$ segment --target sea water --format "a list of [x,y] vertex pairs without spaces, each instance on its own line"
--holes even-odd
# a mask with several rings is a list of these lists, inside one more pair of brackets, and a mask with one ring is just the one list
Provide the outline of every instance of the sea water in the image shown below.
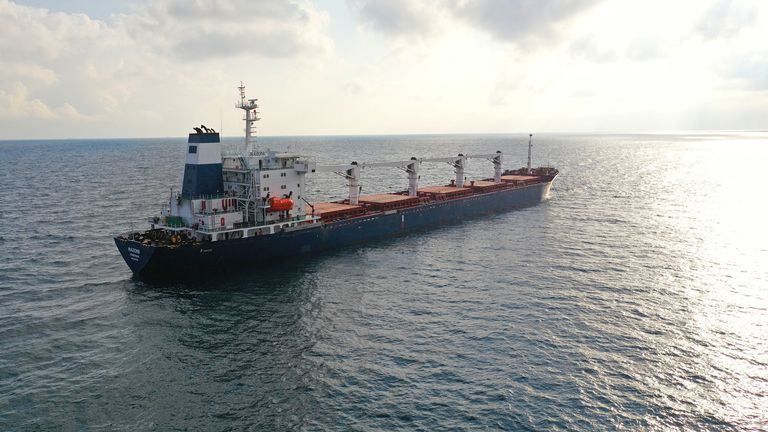
[[[768,133],[679,133],[633,135],[534,135],[534,166],[549,164],[561,170],[547,202],[531,207],[322,254],[254,265],[240,272],[178,283],[154,283],[133,277],[112,243],[112,235],[139,228],[167,202],[171,187],[180,185],[185,155],[184,139],[90,140],[0,142],[0,430],[457,430],[768,429],[768,221],[765,198]],[[528,135],[483,135],[260,138],[259,145],[305,154],[328,164],[504,152],[505,168],[525,165]],[[396,169],[364,169],[361,182],[364,194],[406,189],[407,176]],[[347,193],[344,179],[331,173],[310,177],[309,200],[340,199]],[[454,171],[446,163],[424,165],[420,184],[447,184]],[[492,163],[473,158],[466,172],[471,179],[492,176]]]

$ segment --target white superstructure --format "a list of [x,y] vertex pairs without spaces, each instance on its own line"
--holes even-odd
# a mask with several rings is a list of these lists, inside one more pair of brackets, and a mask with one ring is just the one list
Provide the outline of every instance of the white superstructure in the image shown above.
[[454,157],[417,159],[413,157],[408,160],[392,162],[356,163],[319,167],[307,158],[297,154],[260,149],[256,144],[255,122],[259,121],[257,99],[246,99],[245,85],[239,85],[240,100],[236,107],[244,111],[245,131],[243,144],[235,151],[223,151],[218,132],[201,125],[189,137],[182,192],[172,191],[167,207],[161,211],[161,216],[150,219],[154,227],[183,233],[194,238],[213,241],[276,233],[282,230],[292,230],[308,228],[321,222],[320,218],[312,213],[313,209],[306,200],[306,174],[316,172],[335,172],[346,179],[349,189],[348,205],[357,206],[360,199],[360,175],[362,169],[384,167],[398,168],[407,174],[408,184],[407,195],[417,198],[420,166],[424,163],[447,163],[455,169],[456,176],[451,185],[458,187],[465,186],[464,168],[468,158],[482,158],[494,163],[494,183],[501,183],[502,154],[472,155],[460,155]]

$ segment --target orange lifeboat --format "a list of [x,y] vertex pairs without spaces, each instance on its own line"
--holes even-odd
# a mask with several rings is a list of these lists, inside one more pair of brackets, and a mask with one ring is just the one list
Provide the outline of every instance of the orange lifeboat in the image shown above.
[[288,211],[292,210],[294,203],[293,199],[287,198],[283,198],[273,197],[269,199],[270,205],[268,211]]

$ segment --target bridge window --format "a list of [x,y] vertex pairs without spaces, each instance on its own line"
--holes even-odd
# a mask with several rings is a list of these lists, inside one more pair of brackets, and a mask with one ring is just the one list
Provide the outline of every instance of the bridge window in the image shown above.
[[193,145],[190,145],[188,148],[188,153],[191,154],[196,154],[197,152],[197,146]]

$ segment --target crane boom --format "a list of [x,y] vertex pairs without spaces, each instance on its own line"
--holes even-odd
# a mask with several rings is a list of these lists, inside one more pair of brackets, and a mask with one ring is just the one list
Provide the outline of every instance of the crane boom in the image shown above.
[[360,165],[347,164],[345,165],[317,165],[314,172],[341,172],[346,171]]

